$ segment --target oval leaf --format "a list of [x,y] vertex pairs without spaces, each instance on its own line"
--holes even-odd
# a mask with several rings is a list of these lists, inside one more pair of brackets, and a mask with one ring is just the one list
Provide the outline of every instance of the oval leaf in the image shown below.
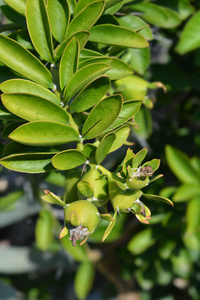
[[13,79],[2,82],[0,85],[0,90],[5,93],[25,93],[30,94],[44,98],[53,102],[57,104],[60,104],[60,102],[56,95],[54,93],[47,89],[43,87],[42,86],[30,81],[22,79]]
[[50,101],[40,97],[34,95],[24,94],[19,93],[17,94],[2,94],[2,101],[4,105],[9,111],[22,118],[29,121],[45,120],[62,122],[67,123],[69,122],[69,116],[67,112],[56,104]]
[[200,190],[199,185],[195,184],[187,183],[189,184],[184,184],[179,187],[176,191],[173,197],[173,201],[176,202],[181,202],[189,200],[195,197],[200,196]]
[[89,292],[92,287],[94,279],[95,271],[95,269],[93,263],[89,261],[85,261],[87,262],[83,262],[79,267],[77,273],[76,271],[75,280],[75,292],[78,299],[82,300],[86,299],[87,296]]
[[109,153],[113,152],[118,149],[124,144],[128,137],[130,132],[130,127],[127,125],[124,126],[120,128],[115,131],[114,131],[116,138],[111,147],[109,151]]
[[83,88],[90,82],[99,76],[105,73],[110,67],[106,64],[96,63],[97,64],[92,64],[85,67],[84,67],[76,72],[72,77],[66,86],[64,90],[64,99],[67,100],[71,99],[72,98]]
[[79,44],[77,39],[75,38],[77,37],[73,37],[67,45],[63,53],[60,63],[59,71],[60,85],[61,90],[63,90],[66,85],[71,77],[76,72],[78,63],[79,55]]
[[69,5],[67,0],[48,0],[47,3],[47,8],[50,24],[51,29],[54,37],[57,41],[61,43],[65,38],[67,32],[70,16]]
[[11,7],[19,13],[23,15],[25,15],[26,0],[6,0],[3,2],[5,2]]
[[12,155],[5,157],[0,160],[0,164],[4,166],[6,168],[14,171],[28,173],[42,173],[50,171],[52,171],[54,168],[51,163],[51,159],[54,155],[54,153],[30,153],[26,154],[18,154]]
[[52,159],[52,163],[54,167],[60,170],[67,170],[72,169],[83,164],[87,161],[87,159],[83,152],[80,151],[75,149],[71,149],[73,150],[66,150],[59,153],[55,155]]
[[43,209],[40,211],[39,218],[37,221],[35,232],[36,238],[36,243],[40,250],[45,251],[47,250],[53,241],[53,230],[54,220],[52,214],[49,210],[45,209]]
[[122,107],[122,99],[121,95],[116,95],[105,98],[101,101],[93,108],[88,117],[83,127],[82,134],[85,140],[86,139],[91,139],[97,136],[110,126],[118,116]]
[[196,172],[191,165],[188,157],[182,152],[174,147],[167,145],[166,148],[166,156],[168,164],[171,169],[178,179],[185,183],[190,183],[194,184],[195,183],[199,184],[199,180],[198,176]]
[[34,121],[23,125],[19,127],[9,135],[9,138],[13,139],[13,140],[26,145],[32,145],[39,146],[41,145],[46,146],[63,144],[74,141],[80,141],[79,135],[75,129],[65,124],[57,122],[38,121]]
[[144,37],[137,33],[127,28],[115,25],[109,24],[103,24],[101,25],[97,25],[91,28],[90,31],[90,35],[89,40],[93,42],[98,42],[110,45],[116,45],[121,47],[136,48],[144,48],[149,46],[148,42],[146,41]]
[[102,14],[104,6],[104,1],[100,0],[101,1],[96,1],[92,3],[89,4],[76,15],[71,22],[69,26],[68,33],[68,35],[70,35],[75,32],[82,30],[87,30],[91,28],[93,24],[97,21],[101,14]]
[[47,88],[52,88],[54,87],[51,74],[47,68],[34,56],[27,50],[15,41],[5,36],[0,35],[0,61],[1,61],[10,68],[25,77],[38,83]]
[[109,77],[105,76],[102,76],[94,80],[84,87],[80,92],[73,100],[70,106],[71,113],[78,112],[83,112],[90,108],[100,101],[106,93],[110,86],[110,81]]
[[39,54],[41,58],[52,63],[54,62],[53,53],[53,43],[51,34],[49,21],[44,0],[27,0],[26,9],[26,17],[28,30],[33,44],[36,50]]
[[138,167],[142,162],[146,156],[147,154],[147,148],[144,148],[138,152],[133,158],[132,163],[132,168],[138,168]]
[[109,152],[116,138],[116,135],[113,133],[109,133],[111,134],[106,135],[101,141],[98,147],[97,148],[95,155],[96,163],[99,164],[102,162]]
[[82,196],[89,198],[95,197],[94,196],[94,189],[92,185],[87,181],[83,180],[82,179],[79,183],[78,181],[77,187],[78,191],[81,195]]

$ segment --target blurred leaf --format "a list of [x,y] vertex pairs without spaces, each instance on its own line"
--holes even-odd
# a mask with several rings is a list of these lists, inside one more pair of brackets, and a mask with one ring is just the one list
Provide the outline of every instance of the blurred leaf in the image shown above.
[[179,0],[175,1],[173,0],[169,0],[164,2],[161,0],[156,1],[156,3],[161,6],[170,8],[178,13],[180,19],[181,18],[183,20],[189,17],[190,14],[195,12],[195,10],[193,6],[191,5],[190,0]]
[[10,134],[9,138],[26,145],[35,145],[35,146],[39,145],[44,146],[64,144],[69,142],[76,141],[80,141],[80,139],[79,135],[75,129],[63,123],[56,122],[40,121],[34,121],[23,125],[19,127],[14,131]]
[[70,14],[68,1],[66,0],[48,0],[47,3],[47,7],[48,15],[52,32],[53,35],[56,40],[61,43],[65,38],[67,31],[70,18]]
[[187,207],[186,216],[186,221],[187,225],[186,226],[186,235],[190,235],[195,233],[195,232],[199,231],[200,223],[200,196],[198,196],[191,199],[192,200],[188,203]]
[[25,15],[26,0],[5,0],[5,1],[8,5],[14,9],[19,13],[23,15]]
[[192,273],[192,263],[189,252],[184,248],[180,248],[176,250],[178,251],[174,251],[172,255],[171,260],[173,264],[173,271],[176,275],[181,277],[182,278],[188,279]]
[[133,131],[140,137],[144,139],[148,139],[151,136],[152,132],[152,118],[151,113],[148,109],[143,106],[136,115],[134,119],[137,125],[133,128]]
[[49,100],[34,95],[19,93],[15,94],[2,94],[1,98],[4,105],[9,111],[23,119],[30,121],[45,120],[62,122],[67,124],[69,121],[69,114],[61,107]]
[[116,138],[116,137],[115,133],[110,133],[105,136],[104,137],[101,141],[97,148],[95,155],[96,163],[99,164],[101,163],[110,151],[111,148]]
[[0,85],[0,89],[2,92],[11,94],[16,93],[22,93],[29,94],[41,97],[51,101],[57,104],[60,104],[60,101],[54,93],[47,89],[31,81],[26,80],[22,79],[13,79],[2,82]]
[[89,261],[85,262],[82,262],[78,269],[76,274],[75,277],[75,292],[77,296],[80,300],[85,300],[89,292],[92,287],[94,279],[95,273],[95,269],[93,263]]
[[173,202],[167,198],[163,197],[162,197],[158,195],[144,194],[144,193],[142,194],[145,198],[157,201],[164,202],[173,206],[174,206]]
[[109,153],[113,152],[117,150],[119,148],[125,143],[129,135],[130,131],[130,127],[127,125],[125,125],[121,127],[113,132],[115,134],[116,138],[111,146],[110,151],[109,149]]
[[1,43],[0,52],[0,60],[6,65],[23,76],[38,83],[47,88],[52,88],[54,87],[51,74],[47,68],[34,56],[27,50],[15,41],[5,36],[0,35],[0,45]]
[[40,212],[38,220],[37,220],[35,232],[36,238],[36,243],[40,250],[45,251],[48,249],[51,244],[53,240],[53,226],[54,220],[51,212],[47,209],[42,209]]
[[145,97],[147,93],[147,89],[148,83],[147,81],[140,77],[135,75],[132,75],[125,78],[115,81],[115,83],[114,84],[118,91],[119,92],[121,93],[126,100],[143,100]]
[[106,72],[106,71],[111,67],[106,64],[100,63],[94,63],[96,64],[91,64],[77,71],[71,78],[68,83],[65,87],[64,92],[64,99],[68,101],[69,100],[71,99],[90,82]]
[[74,98],[70,106],[71,113],[78,112],[83,112],[93,106],[101,100],[106,93],[109,88],[110,84],[110,80],[109,77],[105,76],[101,76],[92,81],[82,89],[78,95]]
[[83,164],[87,161],[87,159],[84,153],[79,150],[73,149],[71,150],[65,150],[55,155],[52,159],[52,163],[54,167],[60,170],[67,170],[72,169]]
[[186,24],[181,34],[180,40],[179,41],[176,47],[176,51],[180,54],[182,55],[195,49],[200,47],[200,38],[198,32],[199,34],[200,26],[199,20],[200,16],[200,11],[197,12],[197,13],[192,16]]
[[87,139],[91,139],[99,135],[100,134],[112,124],[118,116],[122,107],[122,99],[121,95],[115,95],[103,99],[92,109],[88,117],[85,122],[82,130],[82,134],[84,138],[84,140]]
[[122,59],[131,66],[134,71],[143,76],[146,70],[149,65],[150,61],[150,49],[148,48],[142,48],[140,49],[128,49],[126,53],[122,56]]
[[131,30],[127,28],[115,25],[109,24],[104,24],[100,25],[97,25],[91,28],[90,31],[90,35],[89,40],[93,42],[98,42],[103,43],[109,45],[117,45],[121,47],[125,47],[138,48],[148,47],[148,43],[144,38],[144,37]]
[[98,19],[102,13],[103,11],[104,5],[104,1],[100,0],[101,1],[96,1],[89,4],[80,11],[72,20],[69,26],[68,33],[68,35],[70,35],[75,32],[83,30],[89,30],[92,26]]
[[166,260],[170,259],[171,256],[176,246],[176,239],[175,241],[172,237],[170,238],[171,237],[166,237],[166,238],[162,240],[159,246],[158,252],[160,257],[163,259],[167,259]]
[[200,196],[200,190],[199,185],[195,184],[187,183],[189,184],[184,184],[178,187],[174,195],[173,196],[173,201],[176,202],[180,202],[187,201],[197,196]]
[[27,0],[26,9],[26,15],[27,25],[32,42],[37,52],[40,54],[41,58],[52,63],[54,62],[53,51],[53,45],[52,36],[50,30],[50,26],[45,4],[44,0]]
[[54,155],[54,153],[50,153],[46,152],[48,153],[42,153],[22,154],[15,154],[4,157],[0,160],[0,164],[7,168],[8,169],[19,172],[32,173],[41,173],[53,170],[54,169],[51,163],[51,159]]
[[127,246],[128,250],[134,255],[143,253],[145,251],[150,247],[156,242],[156,236],[153,235],[153,231],[152,228],[149,228],[145,229],[135,235],[134,236],[129,242]]
[[122,0],[117,3],[116,3],[113,5],[111,7],[111,4],[113,4],[113,3],[118,1],[115,0],[108,0],[110,1],[106,1],[106,7],[108,2],[108,4],[110,7],[109,7],[105,10],[105,14],[109,15],[113,15],[118,12],[123,5],[124,5],[125,1],[126,0]]
[[79,43],[75,36],[69,42],[65,48],[65,49],[61,58],[59,69],[59,73],[60,85],[62,91],[72,76],[77,70],[78,61],[79,57]]
[[196,172],[191,165],[189,160],[188,156],[179,150],[174,147],[170,146],[172,145],[167,145],[165,149],[166,153],[167,162],[169,166],[173,172],[178,178],[180,180],[184,183],[188,183],[195,184],[195,183],[199,184],[199,179]]
[[89,260],[87,253],[86,248],[87,247],[83,246],[76,245],[76,247],[72,246],[72,245],[71,241],[70,241],[68,236],[65,236],[61,239],[60,240],[63,247],[70,255],[74,260],[81,262],[85,262]]
[[21,190],[19,191],[11,192],[7,195],[0,198],[0,211],[9,210],[13,205],[13,209],[14,208],[13,204],[21,198],[24,194],[25,193]]

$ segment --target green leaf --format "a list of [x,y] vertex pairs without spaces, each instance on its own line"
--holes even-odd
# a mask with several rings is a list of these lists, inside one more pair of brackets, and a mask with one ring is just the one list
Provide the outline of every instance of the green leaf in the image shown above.
[[63,53],[65,48],[69,42],[73,37],[76,37],[79,43],[80,49],[81,50],[85,45],[89,37],[89,32],[87,31],[81,31],[73,34],[66,38],[62,43],[58,45],[54,52],[55,60],[56,61],[60,58]]
[[118,19],[120,23],[121,26],[128,28],[134,31],[138,32],[148,40],[152,40],[153,38],[151,30],[148,25],[144,20],[137,16],[132,15],[128,14],[130,15],[123,16]]
[[77,3],[77,4],[74,11],[73,16],[74,17],[82,10],[88,5],[96,1],[92,0],[79,0]]
[[43,120],[56,121],[65,123],[69,123],[69,115],[64,109],[60,107],[56,104],[51,101],[45,99],[34,95],[18,93],[16,94],[2,94],[2,101],[5,107],[11,112],[25,120],[32,121]]
[[80,58],[79,60],[80,62],[82,57],[84,61],[84,59],[92,58],[97,57],[101,56],[99,57],[103,56],[103,54],[99,52],[92,50],[84,48],[80,53]]
[[0,35],[0,60],[7,66],[23,76],[38,83],[43,86],[47,88],[52,88],[54,87],[51,74],[45,66],[34,56],[27,50],[15,41],[5,36]]
[[196,49],[200,47],[200,38],[199,34],[200,26],[199,20],[200,16],[200,11],[197,12],[197,13],[192,16],[186,24],[181,34],[180,40],[179,41],[176,47],[176,51],[180,54],[182,55],[186,53]]
[[39,218],[38,220],[37,220],[35,232],[36,238],[36,243],[40,250],[45,251],[47,250],[53,241],[53,229],[54,219],[52,213],[49,211],[51,210],[45,209],[44,208],[40,211]]
[[[65,203],[57,196],[53,193],[48,190],[44,190],[45,196],[44,194],[45,200],[48,199],[48,203],[49,202],[53,204],[58,205],[62,207],[65,207],[66,205],[66,203]],[[43,196],[42,197],[43,199]]]
[[107,9],[113,6],[114,6],[119,3],[123,2],[123,0],[106,0],[105,10],[106,9]]
[[142,101],[138,100],[131,100],[123,102],[123,106],[121,111],[118,117],[108,129],[107,131],[115,128],[120,126],[126,122],[131,118],[139,111]]
[[122,106],[122,99],[121,95],[115,95],[103,99],[92,109],[89,115],[84,124],[82,132],[82,136],[83,136],[85,141],[85,139],[91,139],[97,136],[110,126],[115,120],[118,116],[121,110]]
[[135,235],[134,236],[130,241],[127,246],[128,250],[133,254],[136,255],[141,254],[154,244],[155,244],[156,240],[156,237],[154,236],[152,228],[149,228],[145,229]]
[[160,196],[156,195],[146,194],[142,193],[142,194],[145,198],[150,199],[155,201],[159,201],[164,202],[173,206],[174,206],[173,202],[167,198]]
[[97,25],[91,28],[90,31],[90,35],[89,40],[93,42],[98,42],[103,43],[109,45],[116,45],[122,47],[135,48],[139,48],[148,47],[148,43],[144,38],[144,37],[137,33],[131,30],[124,27],[119,26],[110,24],[100,24],[102,25]]
[[70,17],[69,5],[67,0],[48,0],[47,3],[47,8],[50,24],[51,29],[54,37],[57,41],[61,43],[65,38],[67,31],[69,23]]
[[9,135],[9,138],[13,139],[13,140],[26,145],[45,146],[57,145],[62,144],[68,143],[74,141],[80,141],[79,135],[75,129],[65,124],[57,122],[39,121],[34,121],[23,125],[19,127]]
[[97,64],[92,64],[85,67],[77,71],[72,77],[69,81],[64,90],[64,99],[68,101],[69,100],[71,99],[82,89],[90,82],[104,73],[111,67],[106,64],[96,63]]
[[54,93],[47,89],[43,87],[42,86],[30,81],[22,79],[12,79],[10,80],[4,81],[4,82],[0,84],[0,89],[2,92],[11,94],[16,93],[24,93],[33,95],[41,97],[51,101],[57,104],[60,104],[60,101]]
[[[17,121],[7,124],[2,131],[1,136],[1,138],[6,139],[8,139],[9,134],[18,127],[25,123],[25,121],[24,120],[20,120],[18,121]],[[7,148],[7,145],[6,146]]]
[[115,133],[110,133],[105,136],[104,137],[101,141],[98,147],[97,148],[95,155],[95,159],[97,164],[100,164],[104,159],[110,151],[111,148],[116,138],[116,137]]
[[20,118],[14,115],[7,110],[4,106],[0,106],[0,120],[19,120]]
[[68,255],[69,253],[71,257],[75,260],[80,262],[87,261],[88,259],[86,248],[83,246],[76,245],[76,247],[72,246],[72,244],[68,237],[66,236],[64,236],[64,237],[60,239],[60,241],[63,247],[67,252]]
[[15,31],[10,34],[9,35],[10,38],[16,41],[20,44],[25,48],[29,50],[34,50],[34,48],[32,44],[29,36],[28,31],[25,27],[24,29],[20,29],[16,31]]
[[95,269],[93,263],[89,261],[85,262],[83,262],[79,267],[75,276],[75,283],[74,281],[75,287],[75,292],[78,299],[82,300],[86,299],[87,296],[89,292],[92,287],[94,279],[95,273]]
[[73,33],[78,32],[76,31],[86,30],[90,29],[92,26],[98,19],[102,13],[104,8],[104,1],[100,0],[101,1],[96,1],[89,4],[85,7],[74,17],[69,26],[68,33],[68,35],[71,35]]
[[78,95],[74,98],[70,106],[70,109],[71,113],[78,112],[83,112],[93,106],[101,100],[106,93],[110,86],[110,81],[109,77],[105,76],[101,76],[96,79],[92,81],[82,89]]
[[117,218],[117,212],[116,210],[113,216],[113,218],[110,222],[104,233],[102,240],[102,242],[107,238],[115,226]]
[[53,45],[52,36],[50,30],[50,26],[45,4],[43,0],[27,0],[26,9],[26,15],[27,25],[32,42],[36,50],[39,54],[41,58],[49,62],[54,63],[53,50]]
[[142,162],[146,156],[147,154],[147,148],[143,148],[143,149],[138,152],[137,152],[132,161],[132,166],[133,170],[134,168],[138,168],[138,167]]
[[59,70],[60,86],[62,91],[72,76],[77,70],[78,63],[79,57],[79,43],[75,36],[69,42],[66,47],[61,58]]
[[198,196],[194,198],[188,203],[186,215],[186,224],[187,222],[186,231],[186,235],[189,235],[194,234],[194,233],[199,231],[200,221],[200,196]]
[[59,153],[55,155],[52,159],[52,163],[54,167],[60,170],[67,170],[72,169],[83,164],[87,161],[87,159],[83,152],[80,151],[75,149],[71,149],[73,150],[66,150]]
[[195,184],[187,183],[182,185],[176,190],[176,191],[173,197],[173,201],[176,202],[180,202],[187,201],[195,197],[200,196],[200,190],[199,185]]
[[4,166],[6,168],[14,171],[28,173],[42,173],[46,172],[51,171],[54,169],[51,163],[51,159],[54,155],[54,153],[50,153],[46,152],[47,153],[38,153],[16,154],[10,155],[5,157],[0,160],[0,164]]
[[150,61],[150,49],[148,48],[142,48],[140,49],[128,49],[126,54],[122,56],[122,58],[123,60],[130,65],[131,68],[139,74],[142,75],[144,74],[146,70],[149,65]]
[[126,141],[129,135],[130,131],[130,127],[127,125],[125,125],[123,126],[118,129],[114,131],[116,138],[114,142],[113,143],[110,148],[109,153],[113,152],[120,148]]
[[152,118],[150,110],[143,106],[136,115],[134,119],[137,125],[137,127],[134,127],[133,130],[138,136],[144,139],[148,139],[150,136],[152,132]]
[[151,166],[153,171],[155,172],[159,167],[160,165],[160,159],[152,159],[151,161],[145,162],[142,166],[142,167],[145,166]]
[[[26,25],[26,20],[24,16],[20,14],[15,10],[14,10],[10,7],[6,5],[5,6],[1,6],[1,10],[4,16],[5,17],[13,23],[17,24],[21,27],[25,27]],[[3,31],[2,29],[1,31]]]
[[23,15],[25,15],[26,1],[27,0],[7,0],[3,1],[5,2],[11,7],[19,13]]
[[82,179],[79,183],[78,181],[77,187],[78,191],[81,195],[81,197],[83,196],[89,198],[93,198],[94,196],[94,189],[92,185],[87,181],[83,180]]
[[21,198],[24,194],[25,193],[21,190],[18,191],[12,192],[11,191],[8,195],[4,196],[1,196],[0,201],[0,211],[4,211],[9,210],[12,208],[14,208],[16,207],[12,205]]
[[167,162],[169,166],[173,172],[177,177],[180,180],[184,183],[188,183],[195,184],[195,183],[199,184],[199,180],[198,176],[196,172],[191,165],[189,159],[187,155],[186,155],[182,152],[174,147],[167,145],[165,149],[166,153]]
[[[110,0],[111,1],[106,1],[106,4],[109,3],[107,4],[111,7],[109,7],[105,10],[105,14],[112,15],[113,15],[118,12],[125,3],[125,0],[118,1],[118,3],[116,3],[116,1]],[[113,2],[114,5],[110,6]],[[115,5],[114,3],[115,2]]]

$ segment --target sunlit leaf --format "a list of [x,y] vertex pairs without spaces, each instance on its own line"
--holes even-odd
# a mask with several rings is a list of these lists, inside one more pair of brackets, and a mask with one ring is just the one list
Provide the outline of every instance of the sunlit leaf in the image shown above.
[[52,163],[54,167],[60,170],[67,170],[72,169],[83,164],[87,161],[87,159],[84,153],[78,150],[74,149],[70,150],[65,150],[55,155],[52,159]]

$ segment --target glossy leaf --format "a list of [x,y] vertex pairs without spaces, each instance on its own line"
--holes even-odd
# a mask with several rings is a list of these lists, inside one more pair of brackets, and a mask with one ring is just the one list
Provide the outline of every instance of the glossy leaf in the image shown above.
[[11,94],[16,93],[22,93],[29,94],[41,97],[51,101],[57,104],[60,104],[60,101],[54,93],[47,89],[31,81],[26,80],[22,79],[13,79],[2,82],[0,85],[0,89],[2,92]]
[[90,261],[86,261],[88,262],[83,262],[79,267],[75,276],[75,292],[78,299],[82,300],[86,299],[87,296],[89,292],[92,287],[94,279],[95,273],[95,269],[93,263]]
[[133,159],[132,162],[132,168],[138,168],[138,167],[142,162],[146,156],[147,154],[147,148],[144,148],[137,153],[136,154]]
[[94,196],[94,189],[92,185],[87,181],[83,180],[82,180],[78,182],[77,187],[78,191],[81,195],[82,196],[89,198],[93,198]]
[[180,39],[176,47],[176,51],[180,54],[184,54],[200,47],[200,37],[198,33],[199,33],[200,27],[199,19],[200,17],[200,11],[197,12],[197,13],[193,15],[191,19],[187,22],[184,28],[180,37]]
[[126,141],[129,135],[130,131],[130,127],[127,125],[125,125],[123,126],[118,129],[114,131],[116,138],[114,142],[113,143],[110,148],[109,153],[113,152],[120,148]]
[[52,63],[54,62],[53,53],[53,43],[51,34],[49,21],[44,0],[27,0],[26,9],[26,15],[27,25],[32,42],[36,50],[39,54],[41,58]]
[[48,171],[52,171],[54,168],[51,163],[51,158],[53,157],[54,153],[50,153],[46,152],[47,153],[38,153],[16,154],[10,155],[5,157],[0,160],[0,164],[4,166],[6,168],[14,171],[28,173],[43,173]]
[[60,58],[63,53],[65,48],[71,39],[75,36],[79,42],[80,50],[83,48],[87,41],[89,37],[89,32],[87,31],[80,31],[71,35],[65,39],[62,43],[58,45],[54,52],[55,60],[56,61]]
[[19,93],[17,94],[2,94],[2,101],[5,107],[11,112],[23,119],[30,121],[44,120],[55,121],[66,123],[69,123],[69,115],[64,109],[60,107],[56,104],[50,101],[40,97],[34,95],[24,94]]
[[34,56],[27,50],[15,41],[5,36],[0,35],[0,60],[6,65],[18,73],[27,78],[34,81],[47,88],[52,88],[54,87],[51,74],[45,66]]
[[176,202],[181,202],[185,201],[190,200],[195,197],[200,196],[200,189],[198,184],[187,183],[182,185],[176,190],[176,191],[173,197],[173,201]]
[[118,117],[114,122],[108,129],[109,130],[111,130],[117,127],[118,127],[126,122],[136,114],[139,110],[142,102],[140,100],[136,101],[134,100],[131,100],[123,102],[123,106],[121,111]]
[[75,129],[65,124],[57,122],[39,121],[35,121],[23,125],[19,127],[9,135],[9,138],[13,139],[13,140],[26,145],[35,145],[35,146],[39,145],[46,146],[63,144],[68,143],[74,141],[80,141],[79,135]]
[[103,56],[103,54],[99,52],[92,50],[84,48],[80,53],[80,58],[79,62],[80,61],[82,57],[84,61],[84,59],[92,58],[97,57],[101,56],[99,57]]
[[97,64],[92,64],[85,67],[77,71],[72,77],[66,86],[64,90],[64,99],[67,100],[71,99],[72,98],[82,89],[90,82],[101,75],[105,73],[110,67],[106,64],[96,63]]
[[83,112],[93,106],[101,100],[106,93],[109,88],[110,84],[110,80],[109,77],[105,76],[101,76],[96,79],[92,81],[82,89],[78,95],[74,98],[70,106],[70,109],[71,113],[78,112]]
[[90,34],[89,40],[93,42],[98,42],[110,45],[116,45],[122,47],[135,48],[139,48],[148,47],[148,43],[144,38],[144,37],[131,30],[124,27],[119,26],[110,24],[104,24],[100,25],[96,25],[90,29],[91,36]]
[[25,15],[26,0],[5,0],[6,3],[15,10],[19,13],[23,15]]
[[43,208],[40,212],[39,217],[39,218],[37,221],[35,232],[36,236],[36,243],[40,250],[45,251],[47,250],[53,241],[53,217],[51,211]]
[[177,177],[180,180],[184,183],[188,183],[195,184],[195,183],[199,184],[199,180],[198,176],[196,172],[191,165],[189,159],[187,155],[186,155],[182,152],[174,147],[167,145],[165,151],[166,149],[166,155],[167,161],[169,166],[173,172]]
[[153,200],[158,201],[164,202],[173,206],[174,206],[173,202],[167,198],[160,196],[157,195],[145,194],[144,193],[142,194],[145,198]]
[[79,44],[77,39],[75,38],[77,37],[73,37],[67,45],[65,49],[61,58],[59,70],[60,86],[60,87],[62,91],[74,73],[76,72],[78,63],[79,55]]
[[54,37],[57,41],[61,43],[65,38],[67,31],[70,18],[70,14],[68,1],[66,0],[48,0],[47,3],[47,8],[50,24],[51,29]]
[[82,135],[84,139],[91,139],[97,136],[110,126],[115,120],[118,116],[121,110],[122,106],[122,99],[121,95],[115,95],[103,99],[93,108],[85,122],[82,131]]
[[[13,122],[6,125],[2,131],[1,136],[1,138],[6,139],[8,139],[9,134],[13,131],[18,127],[25,123],[25,121],[24,120],[20,120],[18,121],[13,121]],[[8,146],[7,144],[6,147]]]
[[116,138],[116,135],[113,133],[109,133],[111,134],[107,134],[101,141],[98,147],[97,148],[95,155],[96,163],[99,164],[101,163],[110,151],[111,148]]
[[104,5],[104,1],[100,0],[101,1],[96,1],[89,4],[85,7],[74,17],[69,26],[68,33],[68,35],[70,35],[78,31],[85,30],[89,30],[92,26],[97,20],[99,18],[103,11]]
[[87,161],[87,159],[83,152],[80,151],[75,149],[71,149],[73,150],[66,150],[59,153],[55,155],[52,159],[52,163],[54,167],[60,170],[67,170],[72,169],[83,164]]
[[66,203],[65,203],[57,196],[53,193],[48,190],[44,190],[45,194],[49,200],[50,203],[61,206],[61,207],[65,207],[66,205]]

